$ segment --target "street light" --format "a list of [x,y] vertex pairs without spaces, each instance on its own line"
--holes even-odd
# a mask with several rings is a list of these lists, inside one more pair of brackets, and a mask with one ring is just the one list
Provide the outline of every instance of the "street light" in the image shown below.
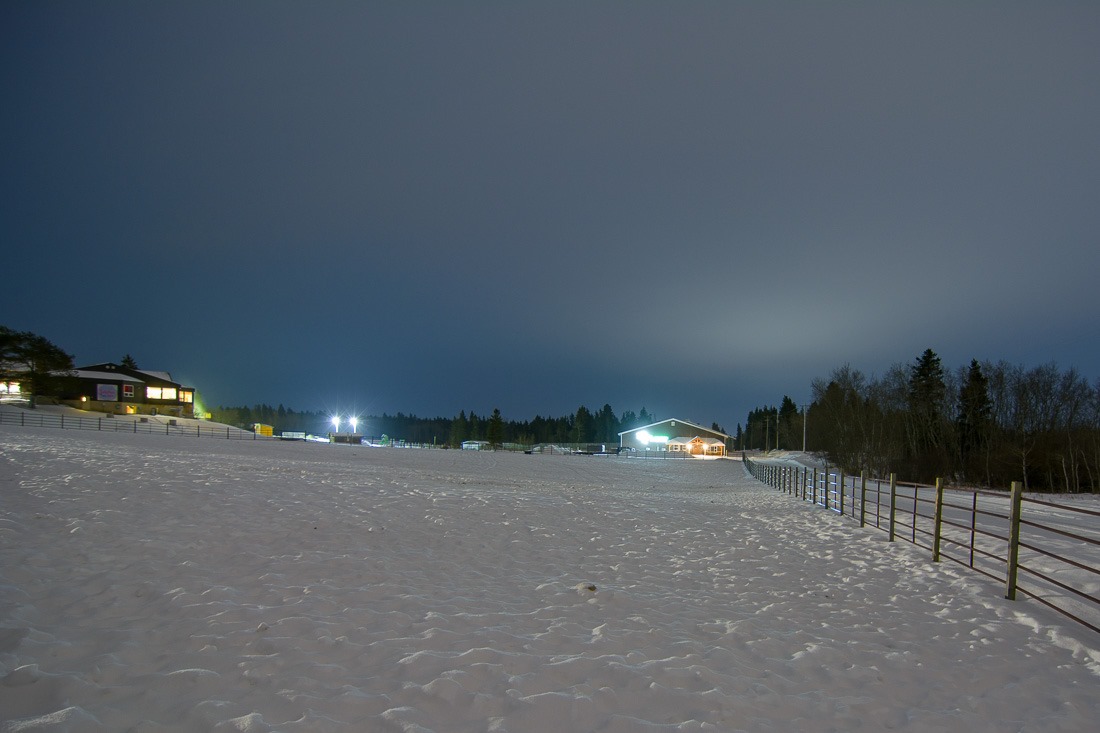
[[351,417],[350,419],[351,431],[355,435],[358,421],[357,417]]
[[339,431],[340,419],[338,415],[334,415],[331,420],[334,427],[334,433],[338,433]]

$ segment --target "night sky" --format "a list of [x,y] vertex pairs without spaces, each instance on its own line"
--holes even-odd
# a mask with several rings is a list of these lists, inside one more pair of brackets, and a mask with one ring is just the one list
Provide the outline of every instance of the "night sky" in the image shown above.
[[5,252],[0,324],[44,335],[86,365],[133,355],[141,367],[169,371],[212,405],[271,404],[306,410],[452,416],[462,410],[520,420],[603,406],[734,428],[752,407],[810,400],[812,381],[847,363],[871,376],[933,348],[950,370],[985,358],[1029,366],[1053,362],[1096,380],[1100,369],[1100,2],[324,2],[8,2],[0,3],[0,241]]

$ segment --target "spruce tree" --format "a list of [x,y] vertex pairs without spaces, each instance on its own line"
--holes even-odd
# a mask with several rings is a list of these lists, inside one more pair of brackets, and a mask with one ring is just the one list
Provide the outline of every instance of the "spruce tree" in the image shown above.
[[495,448],[503,447],[504,437],[503,419],[499,409],[495,408],[492,413],[488,424],[486,437],[491,446]]
[[945,470],[945,409],[946,387],[941,360],[932,349],[926,349],[911,368],[908,389],[909,430],[911,455],[919,479],[931,479],[936,473]]
[[960,462],[964,472],[973,473],[970,469],[981,449],[988,441],[991,424],[992,404],[989,394],[989,383],[976,359],[972,359],[965,383],[960,389],[959,398],[959,410],[956,421]]

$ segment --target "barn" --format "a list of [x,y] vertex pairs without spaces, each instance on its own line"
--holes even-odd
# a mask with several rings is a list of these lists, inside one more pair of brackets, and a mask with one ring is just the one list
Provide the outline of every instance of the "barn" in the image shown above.
[[662,451],[687,457],[700,458],[724,457],[731,437],[725,433],[698,425],[689,421],[675,418],[657,422],[619,433],[621,450],[630,451]]

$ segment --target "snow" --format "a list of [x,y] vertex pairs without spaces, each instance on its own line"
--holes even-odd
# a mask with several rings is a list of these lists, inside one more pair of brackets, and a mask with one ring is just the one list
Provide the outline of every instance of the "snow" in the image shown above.
[[1084,731],[1100,717],[1100,638],[1037,603],[1005,600],[998,584],[953,563],[932,564],[927,553],[751,480],[739,461],[693,461],[404,449],[3,426],[0,436],[0,731],[523,731]]

